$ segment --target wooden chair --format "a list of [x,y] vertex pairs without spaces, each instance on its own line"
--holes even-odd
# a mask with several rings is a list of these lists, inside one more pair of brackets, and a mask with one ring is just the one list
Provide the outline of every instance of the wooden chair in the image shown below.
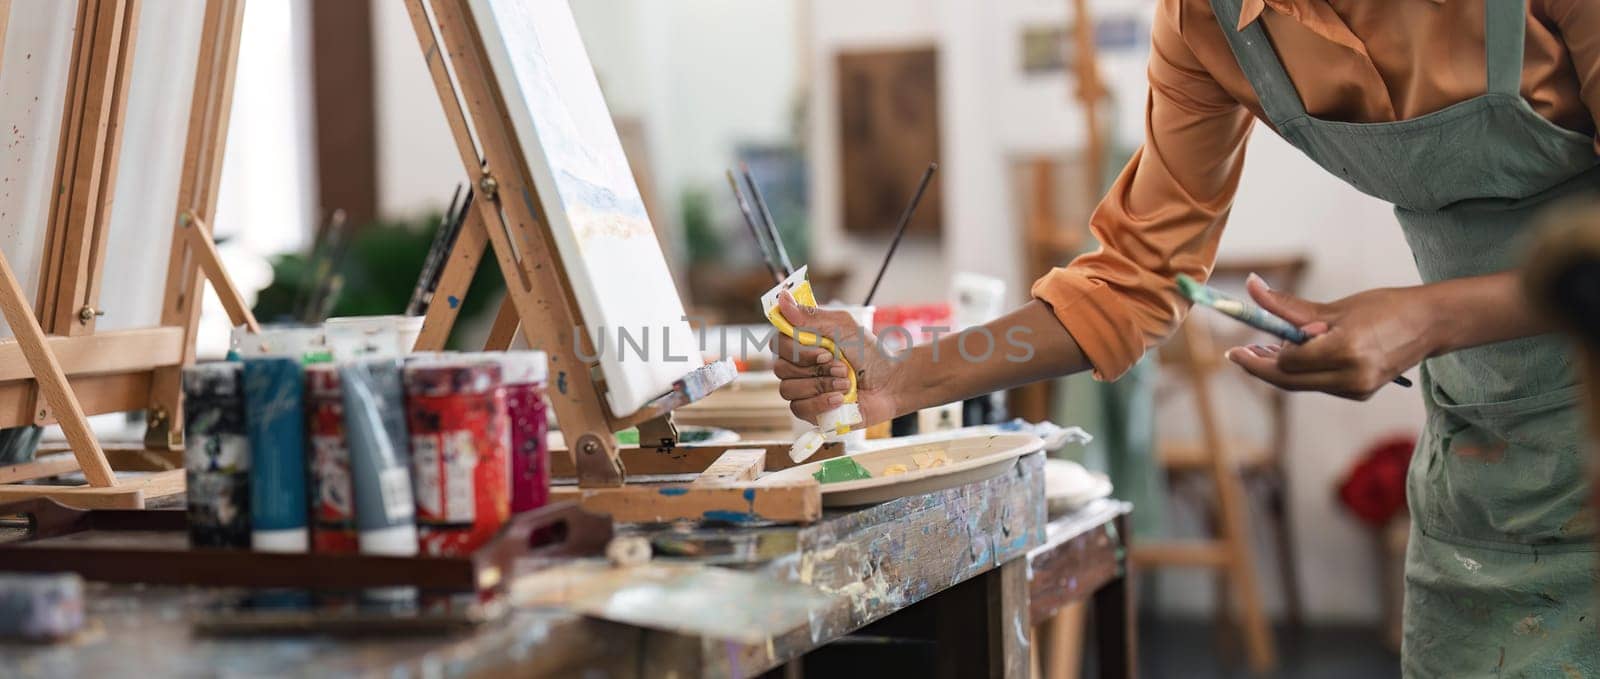
[[[1275,653],[1256,573],[1249,519],[1253,500],[1259,500],[1273,532],[1281,587],[1291,623],[1299,624],[1302,609],[1288,515],[1287,480],[1282,459],[1288,436],[1286,393],[1254,380],[1219,379],[1219,374],[1232,369],[1221,355],[1228,346],[1271,340],[1245,326],[1210,315],[1193,314],[1160,354],[1163,382],[1156,398],[1165,399],[1186,391],[1196,418],[1197,431],[1193,437],[1158,431],[1157,453],[1176,498],[1196,499],[1205,509],[1216,537],[1199,541],[1145,542],[1134,549],[1133,558],[1140,568],[1175,566],[1212,568],[1217,571],[1218,617],[1228,623],[1235,607],[1250,667],[1259,672],[1275,666]],[[1296,292],[1307,265],[1303,257],[1218,263],[1211,281],[1242,289],[1242,280],[1253,271],[1282,291]],[[1246,398],[1228,401],[1228,411],[1263,423],[1265,431],[1253,441],[1229,429],[1219,408],[1217,390],[1225,385],[1244,389]]]

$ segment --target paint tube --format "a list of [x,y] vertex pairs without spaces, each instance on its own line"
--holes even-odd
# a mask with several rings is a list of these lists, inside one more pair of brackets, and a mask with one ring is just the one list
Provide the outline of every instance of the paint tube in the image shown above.
[[548,503],[550,484],[547,443],[548,426],[545,387],[547,375],[547,357],[541,351],[514,351],[489,354],[500,364],[510,433],[510,461],[511,513],[531,511]]
[[252,454],[250,496],[253,549],[260,551],[285,552],[306,552],[308,541],[304,403],[304,378],[300,360],[291,357],[273,356],[244,359],[245,421]]
[[510,516],[509,473],[510,434],[499,365],[494,360],[410,362],[405,369],[407,416],[412,445],[412,464],[417,500],[419,536],[424,553],[432,555],[466,555],[490,540]]
[[400,362],[393,359],[369,359],[341,364],[338,369],[343,395],[346,435],[349,447],[356,523],[360,552],[368,554],[410,556],[419,553],[412,484],[408,461],[409,451]]
[[350,451],[345,430],[345,410],[338,370],[333,364],[308,365],[305,371],[306,385],[305,394],[308,442],[312,540],[312,550],[321,553],[354,553],[358,551],[358,543],[351,476]]
[[242,365],[236,361],[194,364],[183,371],[187,516],[191,544],[197,547],[249,548],[251,543],[250,500],[251,447],[246,431]]

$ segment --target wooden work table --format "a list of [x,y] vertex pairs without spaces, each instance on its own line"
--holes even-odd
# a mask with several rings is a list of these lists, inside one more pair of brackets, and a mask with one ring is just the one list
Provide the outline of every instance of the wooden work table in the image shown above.
[[[676,631],[598,620],[562,608],[515,607],[503,617],[461,632],[440,636],[368,638],[300,637],[225,639],[194,635],[193,622],[232,593],[223,590],[90,585],[91,629],[74,642],[54,645],[0,644],[0,666],[27,675],[97,676],[137,669],[144,676],[344,674],[420,674],[447,677],[510,673],[537,676],[667,676],[751,676],[772,670],[844,636],[861,631],[921,636],[935,642],[942,672],[952,676],[1027,676],[1030,622],[1068,603],[1094,597],[1103,671],[1131,677],[1131,611],[1123,578],[1123,503],[1104,500],[1055,521],[1047,521],[1043,501],[1043,453],[1020,458],[1011,470],[987,481],[848,511],[828,511],[821,522],[802,527],[636,531],[656,544],[656,564],[700,570],[695,564],[714,564],[761,576],[757,581],[804,592],[822,602],[798,619],[779,616],[757,624],[764,642],[718,638],[695,632],[713,611],[673,610],[682,623]],[[762,620],[760,602],[751,601],[754,619]]]

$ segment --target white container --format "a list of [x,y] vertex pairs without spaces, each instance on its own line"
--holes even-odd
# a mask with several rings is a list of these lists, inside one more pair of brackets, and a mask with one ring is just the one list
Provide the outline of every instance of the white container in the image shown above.
[[264,326],[259,333],[251,333],[245,325],[233,328],[230,334],[230,348],[241,357],[289,356],[301,359],[325,354],[328,350],[323,329],[315,326]]
[[324,324],[326,343],[336,359],[343,360],[358,358],[400,358],[412,352],[422,327],[424,317],[399,315],[330,318]]

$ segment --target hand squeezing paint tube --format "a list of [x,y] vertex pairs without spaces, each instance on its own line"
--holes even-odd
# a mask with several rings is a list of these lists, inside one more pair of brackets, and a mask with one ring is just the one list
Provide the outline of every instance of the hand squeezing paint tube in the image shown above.
[[815,295],[807,278],[807,267],[802,266],[761,297],[764,316],[781,332],[806,346],[817,346],[831,352],[836,360],[843,364],[848,372],[849,386],[840,405],[821,414],[818,418],[817,427],[800,435],[789,452],[795,463],[809,458],[826,442],[839,440],[863,422],[857,401],[857,379],[854,369],[848,362],[834,340],[793,326],[783,315],[778,303],[781,293],[788,292],[799,306],[813,308],[817,306]]

